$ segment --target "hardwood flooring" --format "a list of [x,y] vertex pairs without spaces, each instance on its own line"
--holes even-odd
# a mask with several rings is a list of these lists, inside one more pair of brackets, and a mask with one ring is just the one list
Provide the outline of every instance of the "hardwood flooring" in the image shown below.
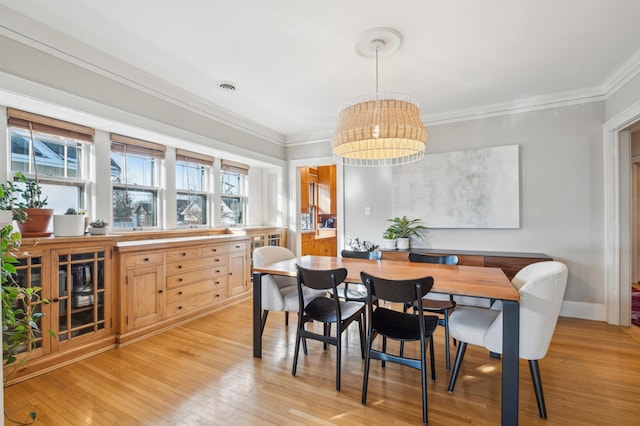
[[[300,356],[297,377],[291,376],[296,315],[291,316],[291,325],[285,329],[283,313],[271,313],[264,334],[263,359],[252,358],[251,301],[246,302],[120,349],[115,349],[18,384],[5,388],[5,410],[13,419],[24,420],[30,411],[37,412],[37,425],[410,425],[421,424],[420,377],[416,370],[392,364],[383,369],[378,362],[372,361],[367,406],[360,404],[363,369],[356,326],[349,330],[343,356],[342,391],[335,391],[335,348],[323,351],[321,342],[309,342],[309,356]],[[560,318],[548,355],[540,363],[549,419],[539,418],[527,362],[521,360],[520,425],[640,425],[638,406],[640,399],[640,329],[612,326],[598,322]],[[443,335],[440,328],[435,338],[437,380],[428,384],[429,425],[497,425],[500,419],[500,361],[490,358],[485,350],[469,345],[455,392],[447,393],[448,373],[444,367]],[[416,345],[408,345],[406,351],[417,351]]]

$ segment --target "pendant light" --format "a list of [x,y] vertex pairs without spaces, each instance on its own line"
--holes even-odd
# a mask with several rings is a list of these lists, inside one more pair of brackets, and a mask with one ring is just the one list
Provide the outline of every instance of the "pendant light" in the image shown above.
[[417,100],[409,95],[389,93],[378,93],[378,59],[380,54],[390,55],[398,49],[402,40],[400,33],[391,29],[381,28],[366,32],[356,46],[357,51],[364,56],[375,56],[376,64],[376,93],[356,98],[342,105],[339,110],[339,124],[331,140],[333,156],[336,162],[340,164],[358,166],[389,166],[405,164],[417,161],[424,157],[427,139],[427,131],[420,118]]

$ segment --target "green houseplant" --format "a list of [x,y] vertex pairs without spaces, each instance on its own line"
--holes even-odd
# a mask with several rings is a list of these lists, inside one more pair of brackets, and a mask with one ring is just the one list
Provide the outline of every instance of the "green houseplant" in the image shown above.
[[417,218],[415,219],[410,219],[405,216],[400,217],[396,217],[392,219],[387,219],[392,223],[388,229],[392,229],[396,234],[398,249],[409,249],[409,239],[412,237],[419,239],[424,238],[424,234],[427,228],[422,224],[422,220]]
[[107,232],[107,228],[109,224],[105,221],[101,219],[97,219],[97,220],[90,222],[89,225],[90,226],[89,231],[91,235],[105,235]]
[[383,238],[383,248],[386,249],[394,249],[396,248],[396,244],[397,238],[395,229],[391,226],[385,230],[385,231],[382,236]]
[[16,176],[16,181],[22,185],[14,185],[15,194],[19,194],[16,198],[16,207],[22,212],[24,212],[24,220],[19,223],[19,229],[24,237],[48,236],[52,233],[48,231],[53,215],[53,209],[44,208],[47,204],[47,197],[42,198],[42,189],[37,180],[28,179],[19,172]]

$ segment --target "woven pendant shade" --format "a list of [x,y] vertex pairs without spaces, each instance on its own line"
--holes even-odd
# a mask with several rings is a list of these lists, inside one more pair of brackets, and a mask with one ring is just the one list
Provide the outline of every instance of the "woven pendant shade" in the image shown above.
[[338,125],[331,142],[334,159],[338,164],[358,166],[389,166],[405,164],[417,161],[424,157],[427,139],[427,131],[420,118],[417,100],[406,95],[385,93],[378,93],[378,58],[380,53],[390,55],[398,49],[402,41],[401,33],[389,28],[377,28],[363,33],[356,45],[356,52],[365,57],[375,56],[376,74],[376,94],[363,96],[350,101],[339,109]]
[[339,121],[338,126],[332,138],[332,150],[335,160],[340,164],[359,166],[380,166],[405,164],[423,159],[427,140],[427,131],[419,116],[419,111],[416,100],[405,95],[381,94],[376,94],[359,98],[343,107],[339,113]]

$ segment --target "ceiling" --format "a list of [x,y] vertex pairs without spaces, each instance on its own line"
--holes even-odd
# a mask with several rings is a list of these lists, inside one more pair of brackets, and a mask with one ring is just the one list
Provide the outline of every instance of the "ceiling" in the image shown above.
[[[398,52],[379,59],[379,91],[406,93],[419,99],[422,118],[427,123],[486,107],[507,108],[524,100],[606,95],[608,87],[640,52],[639,0],[395,0],[333,0],[313,1],[279,0],[180,0],[113,0],[101,2],[81,0],[0,0],[5,12],[0,14],[0,34],[33,44],[82,65],[181,102],[202,105],[213,114],[240,122],[248,122],[288,143],[330,136],[336,124],[338,107],[351,98],[375,92],[375,60],[357,54],[354,47],[362,32],[384,26],[401,32],[403,39]],[[234,93],[217,87],[222,80],[237,84]]]

